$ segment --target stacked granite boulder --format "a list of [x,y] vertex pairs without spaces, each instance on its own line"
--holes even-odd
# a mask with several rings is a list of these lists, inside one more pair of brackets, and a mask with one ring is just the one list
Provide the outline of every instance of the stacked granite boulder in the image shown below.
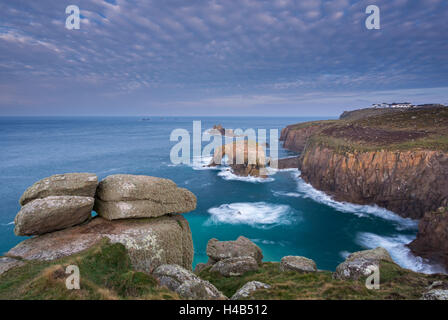
[[37,182],[25,191],[19,202],[23,206],[15,218],[15,234],[19,236],[24,236],[37,235],[55,231],[81,224],[91,217],[96,189],[98,184],[98,179],[95,174],[85,173],[71,173],[56,175],[41,180]]
[[196,208],[196,199],[195,195],[186,189],[178,187],[173,181],[166,179],[148,176],[119,174],[110,176],[101,181],[98,187],[94,210],[101,216],[106,219],[111,220],[133,218],[142,218],[157,217],[172,213],[183,213],[191,211]]
[[[95,174],[81,173],[68,173],[43,179],[26,190],[20,201],[23,206],[15,219],[15,234],[20,235],[30,235],[35,236],[20,243],[9,251],[5,256],[27,260],[52,260],[77,253],[94,245],[103,238],[107,238],[113,243],[121,243],[127,248],[132,264],[136,270],[150,273],[159,266],[165,264],[176,264],[191,270],[194,253],[191,232],[187,220],[179,214],[194,210],[196,206],[196,197],[188,190],[179,187],[171,180],[146,176],[126,175],[114,175],[106,178],[98,184],[98,179]],[[99,215],[92,218],[92,209]]]

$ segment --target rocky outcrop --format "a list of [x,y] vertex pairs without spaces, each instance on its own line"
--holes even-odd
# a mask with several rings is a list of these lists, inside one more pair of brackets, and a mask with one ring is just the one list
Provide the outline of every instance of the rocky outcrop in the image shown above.
[[293,271],[305,273],[306,272],[316,272],[317,270],[316,263],[312,260],[304,257],[298,256],[286,256],[281,259],[280,266],[280,270],[283,271]]
[[65,174],[60,174],[51,176],[43,179],[37,182],[27,189],[22,196],[19,201],[22,206],[35,199],[41,199],[50,196],[80,196],[93,198],[95,194],[98,183],[98,179],[96,175],[91,173],[67,173]]
[[158,280],[160,285],[164,286],[177,293],[184,299],[205,300],[223,300],[227,298],[214,286],[209,282],[201,279],[191,272],[177,265],[171,264],[164,264],[155,269],[152,275]]
[[421,299],[424,300],[448,300],[448,283],[441,281],[436,281],[428,287],[428,291],[423,294]]
[[214,238],[209,240],[206,251],[207,254],[211,263],[215,263],[221,260],[230,258],[243,257],[252,257],[260,265],[263,258],[262,250],[255,244],[247,238],[243,236],[239,236],[237,240],[233,241],[220,241]]
[[270,289],[271,287],[270,285],[257,281],[252,281],[247,283],[242,287],[231,297],[231,300],[235,300],[246,299],[254,292],[258,290],[266,289]]
[[348,256],[344,262],[338,265],[335,272],[332,276],[336,279],[345,280],[351,279],[352,280],[357,280],[362,277],[369,276],[374,270],[379,269],[380,261],[394,262],[385,248],[378,247],[374,249],[361,251],[353,253]]
[[94,202],[94,198],[90,197],[72,196],[49,196],[42,199],[37,199],[26,203],[15,217],[15,227],[14,231],[17,236],[24,236],[37,235],[67,228],[85,222],[91,215]]
[[109,221],[100,217],[93,218],[89,223],[25,240],[10,250],[6,255],[12,257],[19,257],[26,260],[52,260],[77,253],[91,247],[103,238],[108,238],[113,243],[122,243],[127,249],[133,265],[137,271],[150,272],[162,264],[177,264],[191,270],[194,251],[190,229],[187,221],[180,214],[149,219],[132,219],[113,221]]
[[13,268],[23,266],[25,263],[19,260],[8,257],[0,257],[0,275],[4,273]]
[[280,141],[284,141],[283,147],[290,150],[298,152],[302,152],[304,150],[309,138],[314,134],[319,131],[323,126],[319,123],[306,123],[308,124],[291,125],[283,128],[281,132]]
[[448,271],[448,208],[442,207],[435,211],[426,213],[423,218],[419,222],[419,226],[416,239],[409,244],[409,246],[413,253],[417,255],[431,260],[432,261],[442,264]]
[[[97,186],[97,177],[91,174],[64,174],[44,179],[30,187],[25,193],[21,201],[25,205],[15,218],[15,232],[19,235],[39,235],[21,242],[7,253],[9,257],[27,260],[52,260],[75,254],[91,247],[104,238],[108,238],[112,243],[120,243],[125,246],[133,266],[138,271],[151,272],[161,264],[177,264],[191,270],[194,251],[189,223],[181,215],[173,214],[194,210],[196,206],[196,197],[190,191],[180,188],[171,180],[146,176],[120,175],[109,176],[99,184],[95,201],[94,197]],[[87,221],[90,217],[94,202],[99,216]],[[65,193],[69,195],[59,195]]]
[[101,216],[109,220],[135,218],[142,218],[162,216],[171,213],[183,213],[195,210],[197,201],[195,195],[186,189],[178,187],[172,180],[148,176],[120,174],[109,176],[100,182],[98,187],[94,210]]
[[299,164],[300,162],[299,157],[290,157],[288,158],[278,159],[277,163],[278,169],[295,169],[299,168]]
[[196,264],[195,269],[194,267],[194,272],[195,274],[199,274],[202,271],[211,266],[215,263],[213,260],[209,259],[210,260],[206,262],[208,263],[200,263]]
[[70,227],[85,222],[91,215],[94,203],[94,198],[98,182],[97,175],[89,173],[67,173],[52,176],[41,180],[37,182],[27,189],[22,196],[19,202],[23,206],[15,218],[15,234],[21,236],[37,235]]
[[361,204],[375,204],[388,209],[402,216],[417,219],[423,217],[425,212],[436,210],[439,206],[448,206],[448,154],[440,151],[409,151],[397,152],[389,151],[355,152],[338,153],[327,147],[315,146],[306,150],[303,155],[300,168],[302,178],[316,188],[332,195],[337,200]]
[[256,260],[249,256],[243,256],[239,257],[235,257],[223,259],[217,262],[211,267],[210,272],[216,272],[226,277],[236,276],[240,276],[250,271],[254,271],[258,270],[259,266]]
[[245,139],[241,141],[236,141],[222,146],[222,147],[215,150],[213,158],[208,166],[212,167],[221,165],[225,156],[227,156],[227,160],[226,164],[232,168],[233,173],[240,176],[252,176],[264,178],[267,178],[266,162],[267,164],[265,153],[263,147],[254,141]]

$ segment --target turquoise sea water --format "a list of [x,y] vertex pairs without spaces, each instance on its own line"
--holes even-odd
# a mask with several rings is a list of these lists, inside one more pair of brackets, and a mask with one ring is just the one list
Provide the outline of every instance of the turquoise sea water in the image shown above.
[[[191,226],[195,250],[194,264],[208,260],[205,251],[208,239],[232,240],[243,234],[254,241],[262,248],[265,261],[279,261],[284,255],[301,255],[315,260],[319,269],[334,270],[349,252],[381,246],[389,250],[393,258],[402,266],[424,272],[440,271],[437,267],[431,266],[410,254],[405,245],[415,238],[417,227],[416,221],[401,218],[389,211],[372,206],[362,206],[337,202],[303,182],[298,171],[279,171],[265,181],[248,178],[239,178],[224,169],[206,169],[198,165],[173,165],[170,161],[170,149],[176,143],[169,140],[170,132],[177,127],[192,131],[192,120],[201,120],[203,130],[219,123],[226,128],[280,129],[289,124],[318,119],[314,118],[244,118],[218,117],[214,118],[154,117],[147,121],[134,117],[88,118],[80,117],[74,118],[6,117],[0,119],[0,255],[24,239],[14,235],[12,221],[20,208],[18,200],[25,189],[39,179],[58,173],[73,172],[94,172],[101,179],[109,175],[120,173],[150,175],[172,179],[180,186],[190,189],[198,198],[197,210],[185,215]],[[293,156],[292,152],[280,148],[279,157]]]

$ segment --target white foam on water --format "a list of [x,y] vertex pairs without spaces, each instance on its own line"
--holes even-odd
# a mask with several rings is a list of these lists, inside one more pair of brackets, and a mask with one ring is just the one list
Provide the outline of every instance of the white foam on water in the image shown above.
[[339,252],[340,256],[344,259],[346,259],[350,254],[350,252],[346,251],[343,251]]
[[263,239],[249,239],[255,243],[257,243],[265,245],[279,245],[283,247],[286,245],[286,241],[275,241]]
[[286,197],[301,197],[301,194],[300,194],[296,192],[277,191],[275,191],[271,190],[274,196],[279,197],[283,196]]
[[1,224],[4,226],[10,225],[14,225],[15,224],[14,221],[10,221],[12,222]]
[[218,177],[219,176],[225,180],[228,180],[241,181],[253,183],[265,183],[274,181],[274,178],[268,177],[269,178],[265,178],[250,176],[245,176],[247,177],[239,176],[237,175],[232,172],[231,168],[224,168],[218,173]]
[[356,242],[365,248],[370,249],[378,247],[382,247],[386,249],[397,264],[404,268],[419,272],[428,274],[435,273],[446,273],[447,271],[442,266],[429,263],[426,259],[413,255],[410,249],[405,245],[411,242],[414,238],[413,236],[403,235],[397,235],[388,237],[366,232],[357,233]]
[[292,176],[296,177],[297,185],[297,189],[300,195],[304,198],[308,198],[333,208],[340,212],[351,213],[361,217],[368,217],[373,216],[394,222],[398,231],[408,229],[413,230],[417,230],[418,226],[418,221],[401,217],[389,210],[373,205],[362,205],[345,202],[340,202],[336,201],[330,196],[316,189],[312,186],[304,181],[300,176],[300,171]]
[[212,156],[208,156],[204,157],[200,156],[202,157],[193,157],[192,161],[190,165],[193,169],[194,170],[219,170],[222,169],[218,166],[210,167],[208,166],[211,162],[213,158]]
[[224,204],[218,207],[209,208],[210,218],[205,223],[206,225],[215,224],[244,224],[259,228],[269,228],[281,225],[289,225],[297,221],[292,208],[288,205],[274,204],[263,202],[244,202],[238,203]]

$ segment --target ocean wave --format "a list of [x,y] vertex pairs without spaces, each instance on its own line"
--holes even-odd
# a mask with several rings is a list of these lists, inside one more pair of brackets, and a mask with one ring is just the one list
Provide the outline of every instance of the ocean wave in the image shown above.
[[202,157],[193,157],[192,161],[190,165],[193,169],[194,170],[221,170],[220,166],[212,167],[207,166],[211,163],[211,162],[213,158],[212,156],[208,156],[204,157],[200,156]]
[[297,220],[291,207],[287,205],[274,204],[263,202],[256,202],[250,203],[244,202],[242,203],[238,203],[224,204],[218,207],[213,207],[208,210],[211,216],[206,222],[206,224],[219,224],[223,223],[230,224],[244,224],[259,228],[269,228],[281,225],[289,225],[293,223]]
[[426,259],[413,255],[410,249],[405,245],[411,242],[415,237],[407,235],[383,236],[366,232],[359,232],[355,241],[362,246],[368,249],[379,247],[385,248],[390,254],[393,260],[399,265],[404,268],[419,272],[428,274],[437,273],[446,273],[447,271],[442,266],[429,263]]
[[286,241],[275,241],[263,239],[249,239],[255,243],[257,243],[265,245],[279,245],[283,247],[285,247],[287,243]]
[[340,202],[336,201],[330,196],[316,189],[312,186],[304,181],[300,176],[300,170],[297,174],[293,174],[297,182],[297,189],[300,195],[304,198],[309,198],[317,202],[331,207],[340,212],[351,213],[361,217],[368,217],[373,216],[394,222],[396,224],[397,230],[403,230],[408,229],[413,230],[417,230],[418,226],[418,221],[401,217],[394,213],[386,209],[373,205],[362,205],[345,202]]
[[231,168],[222,168],[218,175],[219,176],[225,180],[244,181],[244,182],[257,183],[265,183],[274,181],[274,178],[268,177],[269,178],[265,178],[250,176],[245,176],[247,177],[239,176],[237,175],[232,172]]
[[277,191],[275,191],[271,190],[274,196],[279,197],[283,196],[286,197],[301,197],[302,195],[296,192]]
[[6,223],[1,224],[1,225],[6,226],[10,225],[14,225],[14,221],[10,221],[12,222]]

